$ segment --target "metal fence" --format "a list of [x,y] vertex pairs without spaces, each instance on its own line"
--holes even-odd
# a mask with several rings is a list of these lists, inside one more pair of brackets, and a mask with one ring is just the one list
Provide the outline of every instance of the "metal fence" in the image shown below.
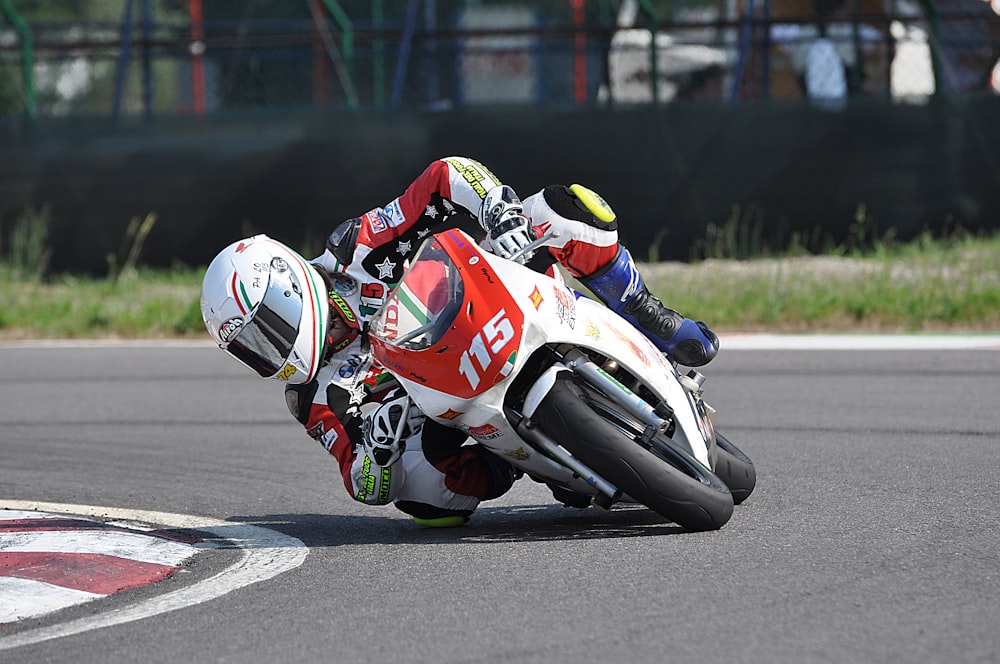
[[227,0],[144,0],[56,2],[0,2],[0,116],[58,117],[63,116],[177,116],[313,108],[379,110],[514,106],[584,107],[682,103],[742,103],[764,99],[799,100],[836,107],[852,99],[871,98],[918,104],[935,95],[990,94],[1000,90],[1000,0],[549,0],[545,2],[410,0],[286,0],[255,2]]

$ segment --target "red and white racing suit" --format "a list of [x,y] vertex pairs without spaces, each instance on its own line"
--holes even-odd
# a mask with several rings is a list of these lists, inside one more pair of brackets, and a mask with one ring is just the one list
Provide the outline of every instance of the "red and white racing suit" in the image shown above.
[[[428,418],[421,433],[408,440],[401,460],[382,468],[363,453],[361,423],[365,407],[382,399],[395,382],[390,375],[371,363],[362,351],[360,337],[355,333],[328,351],[326,362],[312,383],[286,386],[286,399],[293,414],[339,463],[346,490],[357,500],[371,504],[395,503],[401,510],[422,519],[470,514],[482,500],[498,497],[509,489],[515,478],[513,469],[457,430],[446,428]],[[371,317],[403,274],[404,264],[426,236],[457,226],[477,237],[484,235],[476,219],[486,192],[502,183],[483,165],[466,157],[449,157],[432,162],[402,195],[383,206],[340,224],[330,236],[325,253],[312,261],[331,278],[331,303],[353,327],[358,329]],[[597,196],[582,202],[568,188],[554,185],[523,200],[523,209],[539,235],[550,228],[560,231],[528,265],[540,271],[550,271],[558,260],[572,275],[585,278],[617,264],[621,257],[616,220],[607,206],[595,216],[593,207],[604,203]]]

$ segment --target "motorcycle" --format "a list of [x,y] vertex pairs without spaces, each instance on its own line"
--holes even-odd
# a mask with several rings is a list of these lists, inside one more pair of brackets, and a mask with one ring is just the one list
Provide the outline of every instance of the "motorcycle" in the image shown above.
[[[534,479],[589,497],[593,504],[607,510],[618,501],[637,501],[691,532],[719,529],[730,519],[734,506],[749,497],[757,480],[752,460],[712,426],[712,409],[703,398],[704,375],[694,370],[684,374],[633,326],[604,305],[573,290],[562,281],[487,252],[462,230],[452,229],[425,239],[401,280],[371,320],[368,338],[374,358],[397,378],[409,396],[425,415],[446,426],[457,428]],[[522,250],[531,251],[547,242],[546,235]]]

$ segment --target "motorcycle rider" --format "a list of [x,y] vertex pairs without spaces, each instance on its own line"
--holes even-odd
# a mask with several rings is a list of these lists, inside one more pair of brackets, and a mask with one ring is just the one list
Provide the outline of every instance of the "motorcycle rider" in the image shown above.
[[[612,309],[628,320],[674,361],[687,366],[702,366],[717,354],[718,340],[705,323],[692,321],[665,306],[647,290],[627,249],[618,242],[616,215],[598,194],[580,185],[551,185],[522,201],[480,162],[457,156],[434,160],[403,194],[386,205],[340,223],[329,236],[324,253],[310,262],[286,246],[264,235],[245,239],[224,248],[211,263],[203,279],[201,309],[208,332],[220,347],[261,376],[285,381],[286,402],[292,414],[338,462],[347,490],[354,499],[370,504],[393,503],[422,526],[450,526],[464,523],[481,501],[498,497],[508,491],[517,477],[514,468],[475,443],[467,443],[465,433],[424,417],[402,392],[394,378],[372,362],[363,347],[363,327],[402,276],[406,262],[424,237],[455,226],[479,235],[484,230],[483,246],[506,259],[552,229],[544,247],[518,257],[531,268],[553,274],[557,261]],[[586,506],[587,499],[555,486],[552,493],[566,504]]]

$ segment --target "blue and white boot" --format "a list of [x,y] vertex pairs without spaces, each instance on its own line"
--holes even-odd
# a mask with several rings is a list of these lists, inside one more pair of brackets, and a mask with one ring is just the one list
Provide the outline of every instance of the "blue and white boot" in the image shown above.
[[667,357],[681,365],[692,367],[705,365],[716,356],[719,346],[718,338],[703,321],[694,321],[667,307],[647,289],[628,250],[620,245],[618,253],[614,260],[599,271],[580,280],[610,308],[627,320],[648,337]]

